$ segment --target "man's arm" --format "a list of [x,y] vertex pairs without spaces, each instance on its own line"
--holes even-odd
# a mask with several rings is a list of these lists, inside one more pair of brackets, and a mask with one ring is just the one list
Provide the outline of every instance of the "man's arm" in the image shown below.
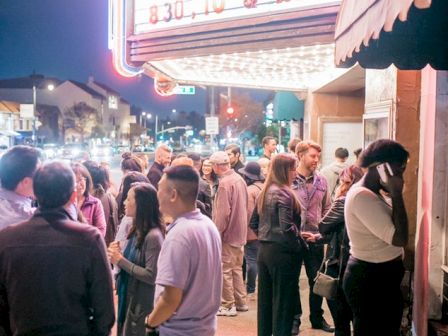
[[214,219],[213,219],[221,235],[226,231],[229,224],[229,220],[231,211],[230,200],[229,190],[220,186],[217,193],[215,197],[215,201],[214,206],[216,207]]
[[164,290],[157,301],[155,306],[151,314],[147,317],[146,321],[146,325],[150,327],[157,327],[166,321],[175,313],[181,302],[183,295],[182,289],[170,286],[165,286]]
[[328,190],[328,184],[325,179],[326,184],[327,184],[323,199],[322,200],[322,209],[321,218],[323,218],[331,208],[331,191]]

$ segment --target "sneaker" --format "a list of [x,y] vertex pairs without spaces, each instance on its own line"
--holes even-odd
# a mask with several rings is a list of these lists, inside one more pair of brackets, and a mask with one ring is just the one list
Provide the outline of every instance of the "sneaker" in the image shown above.
[[237,310],[235,306],[228,308],[221,306],[218,311],[217,314],[217,316],[225,316],[230,317],[237,316]]
[[236,311],[243,312],[247,312],[249,309],[250,308],[246,305],[241,305],[243,306],[238,306],[236,307]]

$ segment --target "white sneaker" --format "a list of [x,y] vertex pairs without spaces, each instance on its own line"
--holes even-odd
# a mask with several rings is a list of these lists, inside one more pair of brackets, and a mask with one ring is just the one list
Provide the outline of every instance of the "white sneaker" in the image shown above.
[[228,308],[221,306],[218,311],[217,314],[217,316],[225,316],[230,317],[237,316],[236,306],[235,308],[234,304],[232,307]]
[[236,311],[241,312],[247,312],[249,309],[250,308],[246,305],[241,305],[243,306],[238,306],[236,307]]

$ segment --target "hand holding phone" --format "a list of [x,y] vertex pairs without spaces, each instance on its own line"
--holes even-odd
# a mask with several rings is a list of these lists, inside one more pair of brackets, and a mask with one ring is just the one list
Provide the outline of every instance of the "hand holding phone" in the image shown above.
[[389,164],[389,163],[385,162],[387,163],[383,163],[376,166],[379,176],[383,184],[387,184],[389,175],[390,176],[394,176],[393,170],[392,169]]

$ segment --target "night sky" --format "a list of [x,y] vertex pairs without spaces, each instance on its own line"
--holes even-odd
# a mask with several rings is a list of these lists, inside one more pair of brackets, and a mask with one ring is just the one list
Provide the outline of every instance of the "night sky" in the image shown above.
[[113,68],[111,54],[107,47],[108,39],[108,0],[0,0],[0,79],[30,76],[34,71],[45,76],[76,80],[82,82],[87,82],[88,76],[93,75],[96,81],[103,83],[120,92],[122,96],[131,103],[141,107],[145,110],[162,115],[168,114],[173,108],[180,110],[205,112],[205,91],[196,89],[196,96],[181,96],[161,97],[154,91],[152,79],[146,76],[131,79],[127,79],[117,74]]

